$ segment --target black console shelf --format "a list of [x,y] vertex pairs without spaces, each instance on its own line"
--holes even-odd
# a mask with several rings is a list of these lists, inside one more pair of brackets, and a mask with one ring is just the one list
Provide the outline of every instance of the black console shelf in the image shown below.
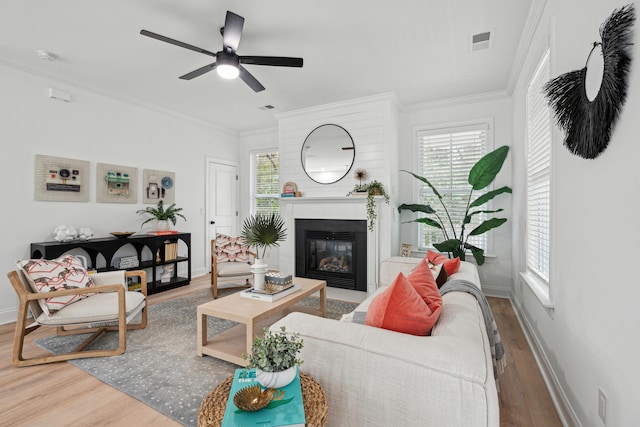
[[[73,249],[83,249],[89,255],[91,266],[95,268],[97,264],[98,255],[102,255],[106,262],[106,267],[97,269],[100,271],[111,271],[120,269],[112,267],[112,260],[117,251],[127,244],[131,244],[136,250],[140,266],[125,269],[128,270],[151,269],[150,280],[148,284],[148,293],[151,294],[175,288],[189,284],[191,279],[191,259],[190,232],[164,235],[134,235],[127,238],[121,238],[111,237],[86,240],[74,240],[66,242],[59,242],[55,241],[31,243],[31,258],[54,259]],[[178,256],[174,259],[165,260],[165,242],[175,243],[181,240],[187,247],[187,256]],[[173,275],[168,282],[161,282],[157,275],[157,267],[165,265],[175,265]],[[177,276],[177,267],[179,263],[187,263],[187,277]],[[142,252],[147,247],[152,255],[150,260],[142,260]]]

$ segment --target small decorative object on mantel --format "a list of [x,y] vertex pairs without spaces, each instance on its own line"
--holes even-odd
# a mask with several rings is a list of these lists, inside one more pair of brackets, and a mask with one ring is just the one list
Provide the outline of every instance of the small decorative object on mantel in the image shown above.
[[[615,10],[612,14],[600,27],[601,42],[594,42],[584,67],[561,75],[546,84],[544,90],[550,105],[553,109],[557,123],[566,133],[564,143],[565,147],[574,154],[587,159],[596,158],[608,145],[613,127],[626,100],[627,86],[627,77],[631,64],[632,28],[635,18],[634,5],[630,4]],[[593,100],[589,100],[585,87],[588,63],[592,53],[600,45],[604,63],[602,78],[599,91]]]
[[286,182],[283,186],[281,197],[299,197],[297,194],[299,193],[296,184],[292,182]]
[[242,354],[243,358],[249,362],[247,368],[255,368],[256,372],[256,379],[264,388],[280,388],[285,386],[291,382],[296,376],[298,366],[304,362],[296,357],[304,345],[299,333],[287,333],[285,327],[281,327],[279,332],[273,332],[266,328],[264,328],[264,337],[256,336],[252,347],[251,354]]
[[73,240],[77,238],[77,230],[73,226],[65,225],[60,225],[54,229],[53,234],[55,240],[61,242],[65,242]]
[[346,195],[349,196],[363,194],[367,194],[367,201],[366,205],[368,221],[368,227],[370,231],[374,231],[374,226],[377,215],[375,207],[375,203],[374,196],[383,196],[386,204],[389,204],[389,196],[384,189],[383,184],[376,180],[371,181],[371,182],[363,184],[356,184],[353,190]]

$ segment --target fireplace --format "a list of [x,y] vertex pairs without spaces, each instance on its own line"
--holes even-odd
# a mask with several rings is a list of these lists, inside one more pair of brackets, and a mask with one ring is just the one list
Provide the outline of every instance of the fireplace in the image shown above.
[[362,291],[367,291],[367,220],[308,219],[295,219],[295,276],[325,280],[329,286]]

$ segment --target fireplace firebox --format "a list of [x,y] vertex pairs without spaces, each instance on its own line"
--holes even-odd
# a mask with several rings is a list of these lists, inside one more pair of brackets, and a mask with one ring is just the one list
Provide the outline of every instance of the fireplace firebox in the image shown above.
[[296,276],[317,279],[326,280],[328,286],[363,291],[367,291],[367,220],[304,219],[295,219],[295,230]]

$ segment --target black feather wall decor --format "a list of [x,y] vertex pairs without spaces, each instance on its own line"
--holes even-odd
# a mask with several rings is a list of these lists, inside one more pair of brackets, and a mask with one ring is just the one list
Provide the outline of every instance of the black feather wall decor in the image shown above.
[[[634,5],[630,4],[614,11],[610,17],[602,24],[599,31],[602,42],[594,42],[584,68],[563,74],[548,82],[543,89],[549,104],[554,111],[556,122],[565,132],[564,144],[572,153],[587,159],[596,158],[608,145],[613,127],[619,116],[627,95],[627,76],[631,62],[632,28],[635,18]],[[591,102],[588,98],[585,88],[585,80],[589,58],[597,46],[601,46],[604,64],[603,74],[599,92]]]

